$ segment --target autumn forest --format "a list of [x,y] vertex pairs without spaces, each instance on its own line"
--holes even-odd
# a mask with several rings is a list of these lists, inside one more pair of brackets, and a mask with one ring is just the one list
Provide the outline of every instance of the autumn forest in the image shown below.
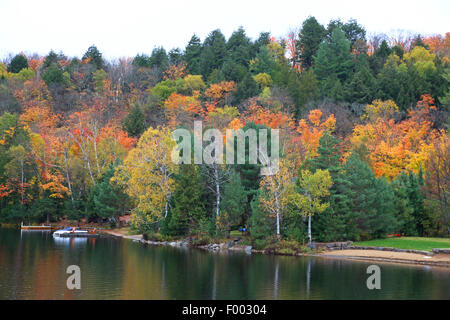
[[[14,53],[0,64],[0,222],[17,223],[24,221],[34,223],[55,222],[62,219],[92,221],[120,227],[120,216],[130,215],[130,225],[136,231],[160,239],[188,236],[203,239],[228,236],[231,231],[246,226],[254,248],[262,248],[278,240],[305,243],[309,238],[318,241],[368,240],[393,235],[448,237],[450,232],[450,143],[449,134],[450,90],[450,35],[386,34],[369,34],[356,20],[332,20],[325,26],[311,16],[283,39],[264,32],[256,39],[250,39],[243,28],[238,28],[227,40],[218,28],[202,40],[194,34],[184,48],[167,50],[162,47],[128,58],[107,61],[95,45],[90,46],[82,57],[71,57],[52,51],[45,55]],[[170,155],[177,142],[172,139],[172,132],[178,128],[192,129],[195,120],[203,122],[203,128],[228,129],[279,129],[280,162],[277,174],[265,176],[260,174],[261,164],[174,164]]]

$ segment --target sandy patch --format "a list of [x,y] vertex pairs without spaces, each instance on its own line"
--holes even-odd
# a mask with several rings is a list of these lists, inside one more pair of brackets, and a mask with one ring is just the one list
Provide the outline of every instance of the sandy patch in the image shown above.
[[426,263],[444,265],[448,264],[450,268],[450,255],[444,254],[438,254],[431,256],[422,255],[422,254],[402,252],[383,251],[373,250],[336,250],[334,251],[326,251],[320,255],[326,256],[349,257],[355,258],[356,257],[367,258],[382,259],[391,260],[395,262],[399,262],[403,261],[408,262]]

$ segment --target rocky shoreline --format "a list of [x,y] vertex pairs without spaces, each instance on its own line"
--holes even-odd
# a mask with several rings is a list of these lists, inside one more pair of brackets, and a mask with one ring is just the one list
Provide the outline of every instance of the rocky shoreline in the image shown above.
[[248,253],[255,252],[259,252],[259,250],[253,250],[252,246],[244,245],[239,245],[240,239],[234,239],[226,242],[218,243],[214,243],[199,245],[193,244],[190,239],[186,239],[174,241],[155,241],[142,239],[134,241],[137,242],[148,245],[163,246],[179,247],[188,248],[195,248],[209,251],[213,252],[226,251],[243,251]]
[[[345,242],[321,243],[315,243],[313,252],[282,253],[271,250],[258,250],[249,245],[241,244],[242,239],[238,238],[219,243],[199,244],[193,243],[191,239],[186,239],[171,241],[160,241],[146,240],[141,235],[131,236],[110,232],[105,233],[118,237],[125,238],[144,245],[159,246],[168,246],[173,247],[198,249],[208,251],[213,253],[242,252],[249,254],[256,253],[272,255],[303,256],[310,256],[326,258],[333,258],[387,262],[409,264],[413,264],[450,267],[450,249],[433,249],[433,252],[385,247],[373,247],[353,246],[351,241]],[[430,258],[434,257],[441,260],[443,256],[445,261],[418,260],[417,255],[425,256]],[[411,258],[397,257],[397,255],[414,255],[417,257]],[[356,252],[361,252],[361,255],[357,254],[350,255],[342,254],[344,252]],[[379,253],[391,254],[394,256],[384,257],[379,257]]]

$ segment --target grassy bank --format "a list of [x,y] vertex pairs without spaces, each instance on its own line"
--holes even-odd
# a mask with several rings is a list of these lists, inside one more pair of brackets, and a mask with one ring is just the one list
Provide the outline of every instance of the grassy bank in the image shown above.
[[358,242],[353,243],[353,245],[360,246],[386,247],[390,247],[398,249],[423,250],[424,251],[432,251],[433,248],[450,248],[450,238],[437,238],[415,237],[400,237],[398,238],[389,238]]

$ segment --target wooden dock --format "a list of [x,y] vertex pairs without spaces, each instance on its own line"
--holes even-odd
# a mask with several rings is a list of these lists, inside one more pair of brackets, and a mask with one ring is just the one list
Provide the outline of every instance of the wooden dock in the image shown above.
[[21,230],[48,230],[48,231],[52,230],[57,229],[56,227],[43,225],[39,226],[29,226],[21,225]]

